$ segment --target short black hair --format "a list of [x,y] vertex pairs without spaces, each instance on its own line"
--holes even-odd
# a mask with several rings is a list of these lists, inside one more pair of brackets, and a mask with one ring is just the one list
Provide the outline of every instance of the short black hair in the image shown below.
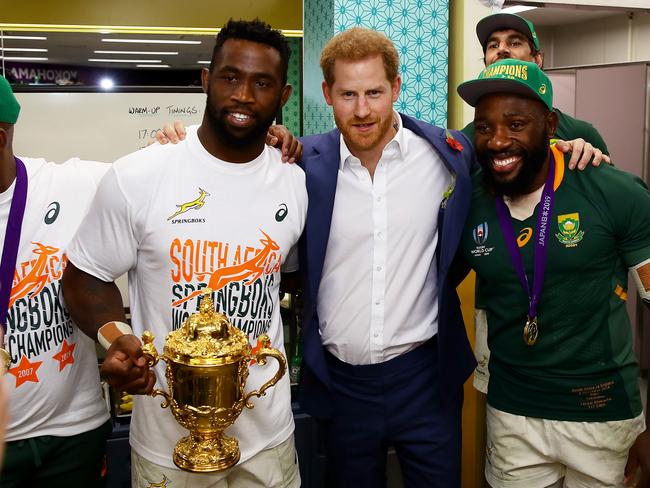
[[273,48],[279,52],[281,60],[282,76],[282,80],[286,85],[289,59],[291,54],[291,50],[285,36],[278,30],[273,29],[269,24],[257,18],[251,21],[239,20],[234,20],[231,18],[218,33],[212,55],[211,62],[209,68],[212,72],[216,56],[225,42],[229,39],[241,39],[267,45]]

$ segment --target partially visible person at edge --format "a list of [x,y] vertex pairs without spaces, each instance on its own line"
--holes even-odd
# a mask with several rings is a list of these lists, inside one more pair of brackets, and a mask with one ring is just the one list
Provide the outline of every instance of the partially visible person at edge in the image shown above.
[[[471,144],[460,133],[447,131],[394,112],[392,105],[400,92],[399,59],[393,44],[382,34],[357,27],[336,36],[324,48],[321,59],[324,76],[323,90],[327,103],[332,105],[338,130],[302,139],[306,149],[303,157],[310,203],[302,246],[303,291],[306,303],[303,324],[305,362],[301,384],[301,406],[324,422],[329,456],[337,486],[373,487],[385,485],[386,447],[394,444],[407,486],[458,487],[460,482],[460,417],[462,386],[474,364],[465,333],[454,287],[447,286],[446,276],[466,214],[469,197],[469,171],[472,160]],[[182,140],[184,128],[167,126],[157,139],[161,142]],[[580,140],[574,145],[582,151]]]
[[558,117],[552,107],[553,93],[551,81],[535,63],[509,59],[488,66],[477,79],[460,84],[458,94],[475,109],[475,151],[482,170],[472,175],[473,188],[470,211],[459,244],[459,264],[473,268],[481,282],[488,322],[488,343],[491,350],[487,418],[486,479],[492,488],[593,487],[623,487],[625,483],[641,488],[650,488],[650,433],[646,430],[638,382],[638,365],[633,351],[631,327],[626,307],[627,275],[630,270],[645,304],[650,305],[650,192],[640,179],[607,165],[579,172],[565,171],[565,156],[549,143],[556,133]]
[[0,76],[0,235],[3,243],[2,264],[0,270],[0,321],[4,330],[4,347],[9,353],[11,363],[4,379],[9,392],[9,422],[6,434],[6,458],[0,477],[0,487],[45,486],[103,486],[103,465],[106,440],[111,430],[109,417],[101,392],[94,343],[77,329],[63,303],[60,280],[67,261],[64,251],[86,212],[108,165],[71,159],[63,164],[48,163],[44,159],[18,158],[13,154],[12,141],[20,107],[6,79]]
[[[516,59],[535,63],[541,69],[543,65],[543,55],[534,26],[531,22],[517,15],[508,13],[497,13],[481,19],[476,26],[476,33],[484,53],[484,63],[486,67],[504,59]],[[554,138],[567,141],[581,139],[594,148],[595,156],[594,164],[598,166],[601,155],[609,164],[608,150],[604,140],[591,123],[567,115],[556,108],[552,108],[559,118]],[[478,364],[473,379],[474,386],[481,392],[486,393],[488,389],[489,377],[488,365],[490,354],[486,339],[487,328],[484,301],[481,291],[481,282],[476,285],[476,298],[475,319],[476,337],[474,351]],[[568,163],[568,168],[573,169],[579,160],[582,168],[591,153],[586,152],[581,156],[578,151],[574,151]],[[474,124],[470,123],[461,131],[474,143]],[[563,142],[558,142],[557,147],[566,152]]]
[[[157,349],[162,351],[166,334],[179,326],[196,307],[202,287],[213,288],[217,310],[227,313],[232,324],[244,331],[253,345],[259,345],[259,335],[268,333],[273,347],[285,351],[279,304],[280,269],[291,272],[297,268],[297,253],[290,253],[303,230],[307,206],[304,172],[298,166],[282,164],[280,151],[265,146],[265,135],[274,118],[292,93],[286,82],[290,49],[284,36],[261,21],[230,21],[217,34],[210,67],[202,72],[203,89],[208,96],[202,124],[177,146],[154,145],[118,160],[103,179],[91,208],[67,251],[70,261],[63,278],[66,304],[81,329],[109,349],[100,371],[111,385],[136,394],[130,434],[133,486],[142,487],[167,483],[176,487],[210,488],[264,487],[291,488],[301,486],[293,435],[294,428],[288,374],[255,402],[255,409],[246,409],[226,432],[238,439],[242,457],[237,465],[221,473],[190,473],[179,470],[171,459],[175,443],[187,433],[160,405],[161,400],[144,395],[152,391],[153,384],[166,385],[163,363],[151,370],[147,367],[139,338],[147,328],[153,332]],[[125,322],[121,297],[113,281],[128,270],[133,331]],[[252,365],[246,388],[257,389],[273,375],[276,364]],[[195,261],[191,256],[200,252],[206,259]],[[200,204],[187,205],[199,196]],[[184,213],[192,208],[191,218]]]

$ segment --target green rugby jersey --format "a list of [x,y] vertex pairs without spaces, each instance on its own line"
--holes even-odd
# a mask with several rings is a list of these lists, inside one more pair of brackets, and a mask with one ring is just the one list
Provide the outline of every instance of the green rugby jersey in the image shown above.
[[[650,258],[650,193],[640,179],[607,165],[589,167],[584,171],[565,171],[562,153],[554,151],[556,156],[555,197],[548,244],[548,259],[543,288],[538,309],[539,337],[535,345],[527,347],[522,337],[528,309],[528,298],[522,287],[508,253],[499,224],[494,198],[484,187],[480,171],[473,176],[472,204],[460,245],[460,255],[477,273],[488,321],[488,343],[491,351],[488,403],[495,408],[515,414],[548,419],[579,421],[601,421],[625,419],[638,415],[642,409],[637,380],[638,368],[632,345],[631,328],[625,305],[628,267]],[[529,280],[532,284],[535,214],[524,221],[512,220]]]

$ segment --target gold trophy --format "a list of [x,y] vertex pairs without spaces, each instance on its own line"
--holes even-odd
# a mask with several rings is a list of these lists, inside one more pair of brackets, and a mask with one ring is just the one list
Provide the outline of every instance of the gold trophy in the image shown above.
[[[224,430],[236,420],[244,408],[253,408],[251,398],[264,396],[266,390],[277,383],[286,372],[286,360],[280,351],[270,346],[270,338],[265,334],[258,338],[259,350],[253,354],[246,334],[231,325],[225,315],[216,312],[211,298],[212,290],[206,287],[203,292],[198,311],[190,316],[178,330],[170,332],[166,338],[163,355],[159,356],[153,344],[153,335],[148,330],[143,333],[143,351],[151,368],[162,358],[166,363],[166,377],[170,393],[157,389],[152,392],[152,396],[162,395],[165,399],[161,408],[170,407],[174,416],[179,424],[190,431],[190,435],[179,440],[174,449],[173,461],[182,470],[194,472],[211,472],[224,470],[236,464],[241,456],[237,439],[224,434]],[[244,389],[249,372],[251,359],[264,366],[268,357],[274,357],[279,364],[276,374],[259,389],[245,394]]]

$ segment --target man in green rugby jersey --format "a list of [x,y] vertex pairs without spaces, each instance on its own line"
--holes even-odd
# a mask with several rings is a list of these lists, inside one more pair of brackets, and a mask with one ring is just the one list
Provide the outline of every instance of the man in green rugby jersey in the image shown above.
[[565,171],[565,156],[550,144],[557,130],[558,116],[552,109],[552,83],[535,63],[506,59],[486,67],[477,79],[461,84],[457,90],[463,99],[475,108],[475,149],[482,169],[474,175],[471,207],[459,248],[458,262],[475,268],[487,311],[490,379],[488,395],[486,479],[493,488],[596,487],[622,486],[640,474],[636,486],[650,487],[650,433],[646,431],[638,385],[638,367],[632,348],[631,328],[625,305],[628,269],[632,272],[646,305],[650,299],[650,193],[640,180],[609,165],[588,168],[583,172]]

